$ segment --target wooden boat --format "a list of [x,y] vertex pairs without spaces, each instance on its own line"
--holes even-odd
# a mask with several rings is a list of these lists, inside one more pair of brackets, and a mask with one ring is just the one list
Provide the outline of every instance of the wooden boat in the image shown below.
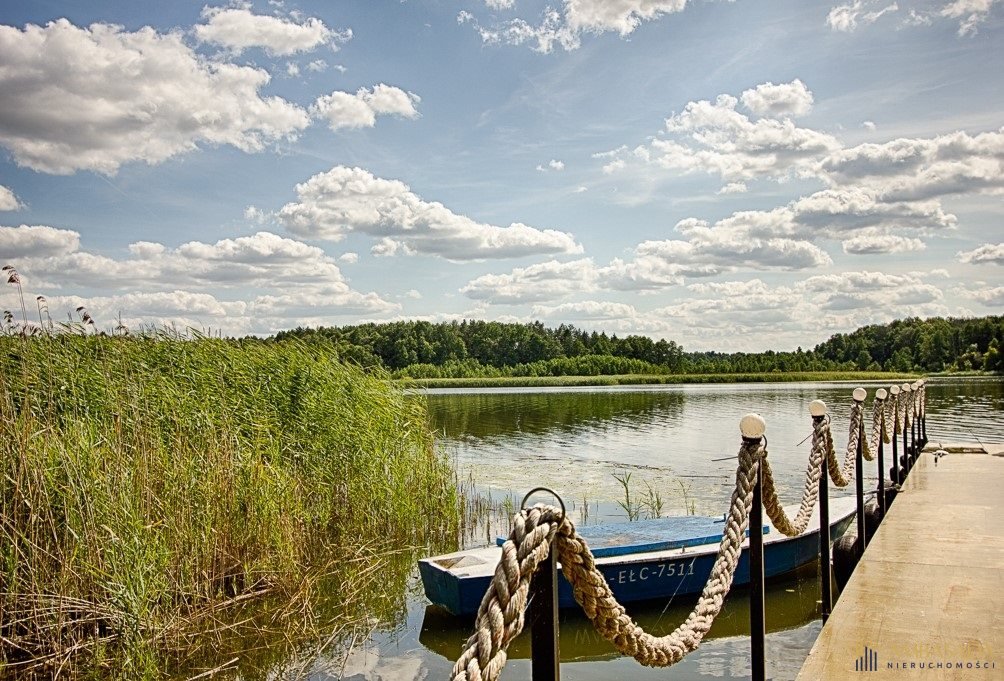
[[[722,517],[678,516],[618,524],[589,526],[578,529],[589,545],[616,598],[622,603],[696,593],[702,590],[716,558],[724,522]],[[431,602],[458,616],[475,613],[495,571],[501,552],[498,545],[446,554],[419,560],[419,569],[426,595]],[[763,527],[765,578],[771,578],[789,573],[818,559],[818,507],[805,532],[795,537],[785,537],[768,522]],[[829,513],[831,541],[841,537],[853,521],[856,503],[854,497],[836,497],[829,500]],[[749,583],[749,560],[746,540],[732,585],[739,586]],[[576,606],[569,583],[559,574],[559,606],[566,607]],[[797,512],[797,505],[785,509],[790,518]]]

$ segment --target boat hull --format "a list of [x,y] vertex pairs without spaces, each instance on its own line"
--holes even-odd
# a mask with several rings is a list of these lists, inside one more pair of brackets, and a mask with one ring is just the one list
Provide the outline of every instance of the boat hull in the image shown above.
[[[620,603],[698,593],[703,589],[717,557],[717,545],[699,550],[687,550],[664,553],[646,553],[622,556],[615,560],[599,560],[596,564]],[[472,614],[476,612],[493,576],[492,571],[481,574],[459,574],[440,559],[431,558],[419,561],[420,574],[429,600],[456,615]],[[790,572],[819,558],[818,532],[808,532],[792,538],[779,538],[764,544],[765,578],[773,578]],[[732,584],[741,586],[749,583],[749,549],[744,545]],[[576,606],[570,585],[559,572],[558,583],[559,607],[566,608]],[[853,513],[831,522],[831,541],[842,536],[853,520]]]

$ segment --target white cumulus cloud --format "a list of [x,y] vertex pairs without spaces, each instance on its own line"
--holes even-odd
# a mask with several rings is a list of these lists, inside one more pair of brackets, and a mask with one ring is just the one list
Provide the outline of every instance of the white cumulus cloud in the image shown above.
[[352,38],[351,30],[340,32],[330,30],[319,18],[309,17],[299,22],[274,16],[258,15],[245,8],[231,7],[206,7],[201,14],[206,23],[194,27],[194,33],[200,41],[219,45],[236,52],[259,46],[271,55],[288,56],[296,53],[310,51],[322,45],[330,44],[334,47]]
[[0,184],[0,211],[12,211],[22,209],[23,205],[11,189]]
[[597,270],[592,260],[587,258],[568,262],[551,261],[514,269],[510,273],[482,275],[461,288],[460,292],[475,300],[481,300],[494,304],[518,304],[554,300],[572,293],[595,290],[597,282]]
[[819,162],[818,171],[827,182],[844,185],[857,184],[868,186],[871,192],[887,201],[913,201],[964,193],[996,193],[1004,191],[1004,128],[974,135],[962,131],[926,138],[900,138],[884,143],[868,143],[830,153]]
[[78,232],[45,226],[35,226],[21,225],[16,227],[0,226],[0,253],[8,262],[2,263],[6,265],[11,264],[20,269],[16,260],[23,258],[31,258],[55,256],[72,253],[78,249],[81,237]]
[[439,202],[428,202],[415,195],[404,182],[379,178],[362,169],[337,166],[296,186],[297,202],[286,204],[277,214],[278,219],[293,233],[305,237],[338,241],[351,232],[364,233],[379,239],[377,255],[390,255],[398,252],[434,255],[456,261],[560,253],[578,253],[583,250],[570,234],[553,230],[542,230],[520,223],[503,227],[479,222],[453,212]]
[[84,169],[112,175],[124,162],[139,161],[154,164],[205,145],[230,145],[247,152],[260,151],[276,141],[293,138],[310,123],[307,111],[281,98],[260,96],[260,91],[271,79],[263,69],[203,59],[184,43],[181,33],[162,34],[147,26],[131,33],[119,26],[97,23],[83,29],[62,18],[42,26],[29,24],[23,29],[0,25],[0,92],[0,145],[8,149],[18,164],[45,173],[68,174]]
[[764,83],[743,92],[740,98],[746,108],[757,115],[776,117],[788,115],[799,116],[807,114],[811,109],[814,100],[811,92],[798,78],[791,82],[776,85],[770,82]]
[[377,115],[395,115],[411,119],[417,118],[419,114],[415,106],[420,100],[419,96],[396,87],[383,84],[379,84],[370,89],[361,87],[355,94],[339,91],[319,97],[311,108],[311,115],[326,120],[330,129],[374,127]]
[[573,302],[550,306],[546,305],[534,305],[530,315],[535,318],[544,318],[560,320],[595,320],[628,319],[634,318],[637,312],[633,305],[608,301],[589,301]]
[[1004,243],[991,244],[987,243],[971,251],[959,252],[957,256],[960,262],[968,264],[989,264],[1004,265]]
[[[761,177],[778,179],[809,170],[821,157],[840,148],[839,142],[831,135],[796,126],[791,119],[766,116],[753,120],[736,109],[739,99],[723,93],[713,102],[706,100],[688,102],[682,112],[667,119],[665,129],[670,136],[653,140],[649,145],[635,150],[634,156],[663,168],[689,173],[701,172],[719,175],[724,181],[737,182]],[[768,112],[773,108],[785,112],[807,111],[811,103],[811,93],[798,81],[780,86],[769,85],[744,92],[747,108]]]
[[872,235],[860,235],[843,241],[843,251],[849,254],[868,255],[885,254],[920,251],[926,249],[926,245],[921,239],[911,238],[888,234],[876,234]]

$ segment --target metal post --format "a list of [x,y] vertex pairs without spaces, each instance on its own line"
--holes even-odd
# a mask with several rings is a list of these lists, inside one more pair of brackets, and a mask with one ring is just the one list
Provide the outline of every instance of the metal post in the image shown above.
[[916,460],[918,455],[918,445],[917,424],[916,415],[911,425],[911,448],[910,467],[912,468],[913,464]]
[[[822,622],[826,622],[832,610],[832,577],[830,559],[830,533],[828,503],[828,472],[825,456],[820,464],[822,469],[819,481],[819,516],[820,520],[819,543],[819,556],[821,575],[821,602]],[[822,400],[815,400],[808,406],[814,425],[820,424],[827,416],[827,406]]]
[[532,595],[529,605],[529,613],[531,621],[531,669],[533,681],[556,681],[560,679],[558,617],[557,565],[556,552],[552,544],[548,558],[540,565],[531,580],[530,591]]
[[926,430],[926,387],[925,382],[922,378],[921,383],[920,403],[921,409],[920,421],[921,437],[925,447],[928,442]]
[[914,392],[914,402],[915,406],[914,413],[914,431],[913,454],[912,463],[919,459],[921,451],[926,443],[922,440],[920,417],[921,403],[920,405],[921,395],[921,383],[918,381],[913,384],[912,388]]
[[[749,558],[751,662],[752,681],[764,681],[766,677],[765,652],[765,619],[764,580],[762,494],[762,466],[758,464],[754,483],[749,525]],[[746,414],[740,422],[740,428],[745,445],[757,445],[761,440],[766,427],[763,418],[756,414]]]
[[[858,434],[855,464],[855,482],[857,502],[857,528],[859,540],[863,549],[866,543],[866,533],[864,515],[863,453],[864,439],[864,422],[863,413],[858,425]],[[853,392],[853,398],[855,402],[854,409],[863,412],[863,403],[867,395],[865,388],[856,388]]]
[[[557,565],[557,554],[552,540],[547,559],[540,564],[531,579],[530,588],[531,597],[528,606],[528,613],[531,625],[531,672],[533,681],[558,681],[560,677],[559,651]],[[557,500],[561,510],[560,526],[566,516],[565,505],[560,496],[552,490],[544,487],[537,487],[528,492],[519,507],[525,510],[527,501],[537,492],[547,492]]]
[[884,401],[887,396],[887,391],[881,388],[876,391],[876,395],[875,399],[881,401],[880,415],[881,423],[879,434],[877,457],[878,471],[878,503],[881,516],[883,519],[886,512],[885,477],[884,462],[884,436],[886,431],[885,420],[885,412]]
[[764,568],[762,522],[762,470],[758,469],[753,495],[750,526],[750,569],[751,665],[753,681],[762,681],[766,679],[765,656],[765,617]]
[[[910,458],[911,452],[909,438],[913,425],[910,412],[910,402],[909,393],[911,389],[909,384],[904,383],[901,387],[904,398],[904,426],[902,435],[903,457],[903,461],[901,473],[909,474],[910,469]],[[905,484],[905,475],[902,475],[901,484]],[[901,464],[897,462],[898,467]]]
[[899,400],[900,387],[895,385],[890,387],[890,393],[895,401],[894,410],[894,431],[892,435],[892,456],[891,481],[898,485],[902,483],[900,479],[899,472],[898,450],[899,406],[900,398]]

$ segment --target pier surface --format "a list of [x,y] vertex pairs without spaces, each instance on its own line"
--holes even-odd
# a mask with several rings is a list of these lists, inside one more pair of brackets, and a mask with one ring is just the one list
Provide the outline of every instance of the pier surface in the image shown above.
[[[985,445],[980,453],[961,453],[967,446],[931,442],[919,459],[861,559],[797,677],[798,681],[816,681],[820,679],[1004,679],[1004,445]],[[944,448],[952,453],[937,460],[931,450]]]

